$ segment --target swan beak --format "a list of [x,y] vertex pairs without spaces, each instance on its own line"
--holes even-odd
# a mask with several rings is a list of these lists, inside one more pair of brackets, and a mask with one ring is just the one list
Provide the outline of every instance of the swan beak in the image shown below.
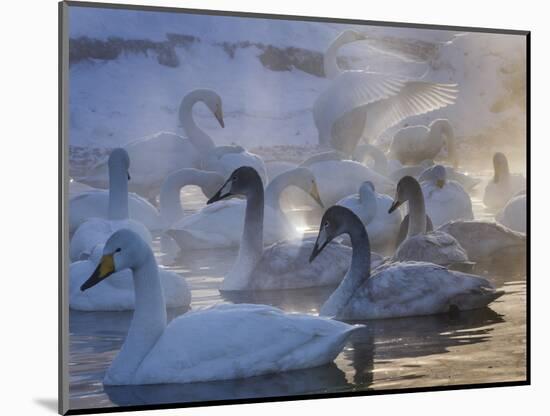
[[214,114],[220,125],[223,129],[225,127],[223,118],[223,114],[221,108],[218,107],[215,112]]
[[318,188],[316,182],[313,182],[313,184],[310,193],[309,193],[312,198],[318,203],[321,208],[324,208],[324,205],[320,197]]
[[437,180],[436,183],[437,187],[442,188],[443,188],[443,187],[445,183],[445,181],[443,180]]
[[388,211],[388,214],[390,214],[396,210],[396,209],[403,203],[398,200],[395,200],[392,204]]
[[327,234],[324,228],[323,227],[320,231],[309,259],[310,264],[322,251],[330,241],[327,236]]
[[110,255],[105,255],[101,258],[100,262],[95,270],[91,276],[81,285],[80,290],[84,291],[96,285],[108,277],[115,272],[114,262],[113,255],[109,254]]
[[232,180],[230,179],[225,182],[225,184],[207,201],[207,205],[211,204],[218,201],[222,200],[228,197],[232,196],[231,189]]

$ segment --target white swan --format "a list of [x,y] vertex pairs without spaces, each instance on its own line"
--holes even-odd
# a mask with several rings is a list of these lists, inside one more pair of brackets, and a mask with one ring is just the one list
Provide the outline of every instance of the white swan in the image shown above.
[[345,44],[366,39],[366,36],[355,31],[347,30],[339,35],[328,48],[324,56],[325,76],[331,80],[330,86],[316,99],[313,108],[313,116],[319,135],[319,144],[329,145],[348,154],[352,153],[359,140],[364,136],[368,142],[376,139],[384,131],[409,117],[429,112],[453,104],[456,96],[456,85],[407,80],[401,77],[378,73],[356,70],[341,71],[337,62],[337,54],[340,47]]
[[446,144],[448,157],[451,161],[454,168],[458,167],[458,157],[455,146],[455,142],[454,131],[450,123],[447,119],[438,119],[433,121],[428,127],[422,125],[405,127],[397,131],[394,136],[390,145],[390,154],[404,164],[417,164],[424,160],[433,160],[441,151]]
[[234,265],[224,278],[221,289],[225,291],[289,289],[323,286],[337,284],[345,274],[351,253],[350,248],[340,244],[332,244],[316,265],[309,264],[307,260],[308,254],[313,246],[313,240],[302,240],[298,239],[278,242],[264,249],[263,239],[264,217],[264,192],[260,177],[254,169],[249,167],[242,167],[233,172],[229,178],[216,195],[209,200],[209,204],[234,195],[242,195],[246,197],[246,209],[241,242],[237,259]]
[[444,313],[485,307],[491,302],[502,295],[503,291],[497,291],[489,281],[479,276],[452,271],[432,263],[418,262],[395,263],[378,267],[371,277],[370,258],[370,248],[368,234],[359,218],[345,207],[333,206],[326,211],[321,222],[318,238],[310,258],[311,262],[318,256],[332,239],[344,233],[348,234],[352,242],[353,252],[350,268],[341,283],[321,308],[320,315],[334,317],[338,319],[378,319]]
[[460,184],[455,181],[447,180],[447,173],[445,167],[441,165],[436,165],[423,175],[424,181],[421,181],[422,192],[424,196],[426,211],[432,222],[435,228],[449,221],[459,219],[470,220],[474,218],[470,197]]
[[189,168],[184,168],[169,175],[164,181],[161,188],[159,200],[160,204],[160,213],[164,228],[167,229],[172,225],[183,218],[184,214],[180,196],[181,189],[186,186],[191,185],[200,187],[204,195],[209,199],[215,193],[224,182],[225,178],[216,172],[210,172]]
[[392,198],[386,195],[382,195],[377,193],[373,184],[367,181],[363,183],[359,189],[359,193],[344,198],[337,203],[337,205],[343,206],[351,210],[361,221],[368,231],[370,241],[372,246],[383,251],[389,247],[393,249],[402,219],[400,211],[394,211],[391,215],[387,213],[393,202]]
[[123,345],[107,371],[103,383],[109,385],[184,383],[241,378],[318,366],[333,361],[345,344],[352,332],[361,327],[321,318],[299,314],[286,314],[277,308],[261,305],[222,305],[181,315],[167,324],[165,302],[154,255],[148,245],[130,230],[120,230],[107,241],[100,263],[89,279],[80,288],[85,291],[109,277],[114,272],[131,269],[135,288],[135,312]]
[[422,190],[417,180],[407,175],[399,181],[394,202],[388,212],[391,213],[406,201],[408,201],[409,219],[409,225],[406,239],[399,245],[392,259],[394,261],[418,261],[429,262],[444,266],[459,265],[468,265],[469,261],[466,253],[454,237],[446,233],[438,231],[427,232],[427,220]]
[[[132,174],[133,178],[130,189],[153,201],[158,196],[162,182],[170,174],[177,170],[184,168],[193,168],[216,171],[225,176],[236,166],[245,165],[255,166],[265,176],[265,168],[261,159],[257,156],[247,152],[241,146],[224,146],[216,147],[213,141],[202,129],[198,127],[193,117],[193,108],[196,103],[203,102],[219,122],[220,126],[224,127],[221,97],[213,91],[206,89],[196,89],[185,96],[182,100],[179,110],[179,121],[188,139],[173,133],[162,132],[149,137],[133,141],[124,147],[127,151],[132,161]],[[94,186],[104,187],[106,168],[105,163],[99,163],[87,177],[80,180]]]
[[126,151],[121,148],[113,150],[110,155],[108,163],[109,171],[109,188],[107,218],[91,218],[82,223],[76,230],[71,239],[69,252],[71,261],[75,261],[88,258],[95,246],[99,244],[104,244],[108,237],[117,230],[123,228],[127,228],[131,229],[137,233],[149,243],[153,240],[149,231],[143,224],[129,218],[128,184],[130,160]]
[[515,195],[526,187],[526,184],[524,176],[520,174],[511,174],[509,168],[508,161],[505,155],[500,152],[496,152],[493,157],[494,176],[490,182],[486,185],[483,201],[488,208],[495,209],[500,209]]
[[[237,247],[240,243],[245,220],[246,202],[241,199],[233,199],[206,206],[196,213],[185,217],[172,225],[167,233],[175,239],[181,248],[190,249]],[[297,168],[280,175],[271,181],[265,191],[265,218],[263,223],[264,243],[268,245],[283,240],[301,237],[302,233],[297,230],[289,221],[280,206],[280,198],[283,191],[290,186],[296,186],[305,192],[321,205],[315,179],[312,173],[307,168]]]
[[[70,264],[69,271],[69,304],[71,309],[85,311],[118,311],[133,310],[135,306],[134,286],[130,269],[121,270],[112,274],[108,280],[103,281],[89,290],[84,292],[79,289],[93,273],[100,261],[105,245],[96,245],[89,259],[77,261]],[[191,301],[191,291],[185,279],[176,273],[159,268],[158,272],[167,308],[188,308]]]
[[453,236],[466,251],[469,259],[472,261],[486,261],[492,258],[500,258],[526,254],[526,238],[525,234],[514,231],[497,223],[487,221],[471,220],[457,220],[444,224],[437,229]]
[[524,233],[526,232],[527,222],[527,199],[525,193],[518,195],[509,200],[502,210],[497,214],[496,219],[497,221],[512,230]]
[[320,198],[325,206],[329,206],[335,204],[343,198],[356,193],[363,182],[367,181],[372,182],[376,189],[381,193],[390,194],[395,187],[395,183],[391,180],[371,169],[361,163],[350,160],[339,160],[334,158],[334,154],[331,152],[321,158],[309,159],[303,162],[300,166],[306,167],[312,171],[318,186]]

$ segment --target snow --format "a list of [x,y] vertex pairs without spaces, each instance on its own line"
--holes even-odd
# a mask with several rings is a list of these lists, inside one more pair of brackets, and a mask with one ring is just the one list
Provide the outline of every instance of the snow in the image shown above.
[[[525,130],[525,109],[521,97],[524,92],[525,68],[525,42],[522,36],[478,33],[459,34],[449,31],[367,26],[356,26],[328,23],[198,15],[175,13],[70,7],[70,38],[75,39],[83,36],[101,40],[117,37],[127,40],[142,39],[166,43],[168,34],[188,35],[197,38],[185,46],[174,47],[180,65],[172,67],[160,64],[154,51],[130,53],[124,52],[113,60],[83,59],[70,65],[70,145],[96,148],[111,148],[162,131],[182,132],[177,119],[178,108],[183,95],[196,88],[212,88],[222,96],[226,126],[223,130],[204,106],[195,106],[195,116],[217,145],[236,143],[252,148],[280,145],[316,145],[317,135],[310,108],[315,99],[329,84],[329,80],[295,67],[278,72],[263,64],[260,58],[268,46],[278,47],[284,54],[287,47],[303,48],[306,55],[322,52],[341,30],[352,27],[369,35],[369,40],[345,46],[339,54],[346,59],[346,65],[359,69],[387,72],[433,81],[458,83],[460,92],[457,104],[424,116],[406,120],[402,125],[425,124],[438,117],[448,117],[454,126],[457,137],[480,137],[485,140],[507,141],[502,132],[520,136]],[[387,144],[395,129],[390,129],[379,141]],[[224,42],[234,48],[233,57],[223,46]]]

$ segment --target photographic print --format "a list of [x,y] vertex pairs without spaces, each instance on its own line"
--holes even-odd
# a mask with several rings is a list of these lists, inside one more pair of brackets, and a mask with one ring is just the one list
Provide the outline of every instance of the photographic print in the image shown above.
[[529,160],[529,32],[194,10],[62,1],[60,5],[60,150],[61,154],[60,413],[77,413],[191,406],[529,384]]

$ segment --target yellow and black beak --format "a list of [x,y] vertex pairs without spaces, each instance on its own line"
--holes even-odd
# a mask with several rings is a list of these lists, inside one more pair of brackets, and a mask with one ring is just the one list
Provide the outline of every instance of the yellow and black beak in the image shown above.
[[102,257],[97,267],[91,276],[81,285],[80,290],[84,291],[96,285],[108,277],[115,272],[114,261],[113,255],[109,254]]
[[128,180],[131,180],[131,177],[129,172],[127,172],[127,176]]
[[437,180],[436,183],[437,187],[442,188],[443,188],[444,184],[445,186],[445,181],[441,179]]
[[214,113],[215,116],[221,127],[223,128],[225,127],[223,117],[223,113],[221,107],[217,107],[215,112]]
[[403,203],[398,200],[395,200],[390,207],[388,211],[388,214],[390,214],[396,210],[396,209]]
[[231,189],[232,181],[230,177],[224,184],[216,193],[215,195],[210,198],[207,202],[207,205],[224,199],[229,197],[233,195],[231,192]]
[[324,205],[320,197],[318,188],[316,182],[313,182],[312,187],[309,194],[319,205],[322,208],[324,208]]
[[310,264],[323,250],[332,239],[332,238],[328,236],[326,231],[325,228],[321,228],[320,230],[313,249],[309,259]]

